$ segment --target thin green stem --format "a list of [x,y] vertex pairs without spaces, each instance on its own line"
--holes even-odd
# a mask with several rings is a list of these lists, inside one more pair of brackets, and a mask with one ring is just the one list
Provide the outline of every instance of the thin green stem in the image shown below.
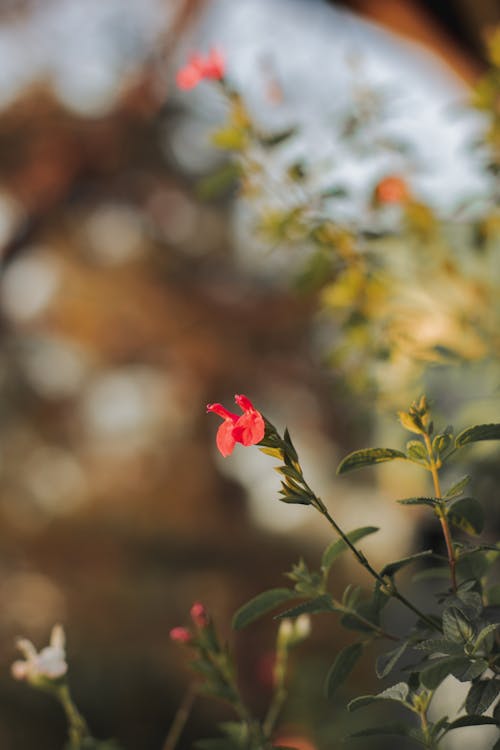
[[79,749],[84,738],[89,736],[89,731],[86,722],[73,701],[67,683],[56,686],[56,694],[65,712],[68,722],[69,746],[70,750],[79,750]]
[[[445,508],[438,506],[436,510],[442,529],[447,551],[448,562],[450,570],[451,585],[453,592],[457,592],[456,565],[456,558],[450,528],[446,514]],[[429,460],[429,467],[433,481],[435,497],[441,500],[442,496],[438,471],[439,467],[435,458],[429,434],[424,434],[424,439],[428,454]]]
[[179,740],[191,712],[197,693],[197,687],[195,683],[191,683],[185,693],[181,703],[175,715],[162,748],[162,750],[174,750]]
[[376,581],[380,583],[382,588],[399,601],[433,629],[441,632],[441,628],[435,622],[422,612],[402,594],[398,590],[394,582],[388,583],[371,565],[363,553],[355,547],[343,531],[330,514],[320,499],[317,508],[328,521],[352,552],[360,563],[370,574]]
[[287,691],[285,685],[285,681],[288,656],[288,649],[286,644],[280,644],[278,635],[278,643],[275,667],[273,672],[275,685],[273,696],[267,713],[262,725],[262,729],[265,737],[270,738],[278,717],[281,712],[287,697]]

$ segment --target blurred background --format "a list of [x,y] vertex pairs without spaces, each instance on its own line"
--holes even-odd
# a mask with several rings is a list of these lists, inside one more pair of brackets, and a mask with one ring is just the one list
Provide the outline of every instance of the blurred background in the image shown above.
[[[398,448],[403,437],[393,415],[423,382],[434,392],[445,419],[460,406],[465,419],[490,421],[499,401],[496,350],[482,334],[470,339],[452,329],[472,362],[466,376],[411,369],[413,338],[387,382],[390,400],[380,386],[389,372],[377,361],[367,365],[382,394],[379,412],[373,412],[375,386],[353,389],[348,367],[327,355],[341,328],[323,313],[316,286],[295,282],[304,276],[302,249],[285,236],[272,243],[255,231],[255,206],[280,200],[282,163],[321,163],[317,185],[339,180],[349,188],[349,201],[334,208],[345,223],[359,217],[379,178],[392,173],[410,174],[412,189],[444,219],[480,220],[495,204],[496,181],[477,142],[487,126],[468,106],[470,90],[486,71],[485,35],[500,19],[496,0],[354,0],[344,3],[296,0],[5,0],[0,4],[0,253],[1,257],[0,582],[0,746],[6,750],[57,750],[65,740],[62,712],[48,698],[12,681],[9,671],[18,634],[44,646],[53,623],[62,622],[67,630],[71,686],[76,700],[97,737],[116,736],[127,750],[160,749],[189,679],[183,654],[168,641],[169,628],[184,623],[192,600],[203,600],[228,638],[233,610],[265,587],[284,585],[283,574],[302,553],[314,565],[330,536],[309,510],[278,503],[271,461],[254,450],[239,449],[223,461],[215,449],[216,419],[205,415],[205,403],[219,400],[231,408],[233,393],[245,393],[278,427],[289,426],[311,485],[334,507],[344,528],[375,523],[383,529],[365,545],[376,564],[412,551],[434,532],[423,518],[413,526],[393,499],[415,491],[422,478],[392,466],[353,484],[335,479],[335,467],[345,452],[383,438]],[[175,72],[193,50],[224,49],[230,78],[264,128],[299,127],[300,137],[268,167],[266,190],[251,201],[223,177],[229,161],[210,143],[210,133],[226,115],[220,96],[206,83],[192,93],[175,91]],[[344,694],[333,709],[320,697],[323,674],[348,636],[320,617],[313,644],[304,659],[283,728],[308,737],[320,748],[335,748],[345,727]],[[267,622],[236,638],[234,649],[241,662],[243,689],[257,712],[266,702],[274,625]],[[375,152],[363,134],[346,148],[345,123],[368,120],[378,101],[365,92],[382,92],[387,102]],[[225,713],[200,700],[180,746],[188,748],[194,738],[214,734],[214,719]],[[436,316],[422,323],[420,343],[434,340]],[[376,681],[371,670],[354,675],[369,693]],[[454,303],[460,308],[466,299],[457,285]],[[499,330],[485,308],[481,322]],[[345,578],[361,575],[345,563]],[[485,298],[478,286],[470,304]],[[360,221],[370,227],[370,211]]]

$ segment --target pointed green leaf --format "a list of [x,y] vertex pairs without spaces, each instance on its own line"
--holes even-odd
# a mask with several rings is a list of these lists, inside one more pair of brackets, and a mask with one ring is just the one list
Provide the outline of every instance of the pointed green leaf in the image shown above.
[[424,557],[428,557],[434,554],[432,550],[427,550],[417,553],[385,565],[380,573],[383,577],[384,576],[392,577],[397,572],[404,567],[419,559]]
[[349,645],[338,654],[326,677],[324,690],[326,698],[331,698],[339,687],[343,684],[356,665],[363,652],[363,646],[360,642]]
[[468,484],[469,484],[471,477],[470,475],[466,475],[455,482],[444,495],[444,499],[451,499],[459,496]]
[[403,505],[424,505],[432,507],[438,506],[441,502],[439,498],[429,497],[412,497],[408,498],[398,499],[396,502]]
[[388,735],[402,736],[406,737],[411,736],[411,730],[412,728],[402,722],[395,722],[383,725],[378,727],[366,728],[350,734],[347,736],[350,738],[369,737],[371,736]]
[[485,680],[479,680],[473,683],[467,695],[465,707],[468,715],[473,714],[481,715],[486,711],[496,698],[500,692],[500,679],[487,679]]
[[463,644],[452,641],[442,638],[438,638],[434,639],[428,639],[415,644],[413,647],[418,650],[428,651],[428,653],[450,655],[463,655]]
[[473,638],[475,631],[473,624],[470,621],[463,613],[454,607],[450,607],[444,611],[442,619],[443,623],[443,632],[446,639],[452,641],[463,644],[468,642]]
[[492,623],[484,627],[479,633],[475,642],[474,649],[474,654],[480,649],[483,644],[487,652],[491,651],[494,645],[494,634],[496,630],[500,627],[500,623]]
[[473,535],[477,535],[482,532],[484,525],[484,513],[481,504],[473,498],[467,497],[458,500],[452,504],[449,510],[449,519],[454,525],[466,532]]
[[355,451],[351,453],[342,460],[337,469],[337,475],[361,468],[396,459],[402,459],[407,460],[406,455],[400,451],[392,449],[380,448],[372,448]]
[[383,701],[393,701],[404,704],[409,693],[409,688],[408,684],[404,682],[400,682],[388,688],[382,692],[376,695],[369,695],[361,696],[352,700],[348,705],[348,710],[352,711],[374,702]]
[[387,676],[394,668],[399,659],[407,648],[408,644],[405,640],[402,644],[395,649],[379,656],[376,661],[376,670],[377,676],[381,679]]
[[457,437],[455,441],[456,447],[462,447],[467,444],[474,442],[489,440],[500,440],[500,424],[492,423],[494,424],[485,424],[472,426],[462,431]]
[[[336,558],[343,552],[349,548],[343,539],[338,539],[330,544],[323,553],[321,568],[326,573],[331,567]],[[358,528],[346,534],[347,538],[354,544],[363,538],[378,531],[378,527],[370,526]]]
[[466,669],[470,662],[465,657],[457,656],[448,656],[443,658],[439,658],[431,661],[425,668],[420,671],[420,678],[423,685],[431,690],[435,690],[446,677],[457,669]]
[[315,598],[286,610],[275,617],[274,619],[295,618],[302,614],[315,614],[319,613],[339,611],[337,607],[333,604],[332,599],[330,595],[324,595]]
[[450,723],[445,729],[442,736],[450,731],[454,729],[468,726],[489,725],[498,725],[498,722],[493,718],[477,715],[470,715],[468,716],[463,716]]
[[455,667],[452,671],[453,676],[461,682],[470,682],[483,674],[488,667],[488,662],[484,659],[481,658],[474,661],[470,661],[467,665],[462,667],[460,666]]
[[296,593],[292,590],[283,588],[278,588],[265,591],[255,597],[238,609],[233,618],[232,622],[232,626],[235,630],[239,630],[245,627],[252,622],[274,609],[281,604],[297,597]]

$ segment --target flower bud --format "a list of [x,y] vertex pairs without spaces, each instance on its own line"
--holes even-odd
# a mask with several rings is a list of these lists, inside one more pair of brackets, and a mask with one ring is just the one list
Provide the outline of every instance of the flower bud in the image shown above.
[[193,622],[197,627],[202,629],[206,627],[209,623],[209,616],[205,606],[199,602],[195,602],[192,606],[190,611],[190,615]]
[[190,631],[186,628],[181,626],[177,626],[170,630],[170,637],[174,642],[184,644],[189,644],[192,640],[192,635]]

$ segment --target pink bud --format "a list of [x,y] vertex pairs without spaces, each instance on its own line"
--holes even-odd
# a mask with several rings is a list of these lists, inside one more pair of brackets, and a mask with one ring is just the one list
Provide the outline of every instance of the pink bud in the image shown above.
[[191,608],[190,613],[192,620],[197,627],[201,628],[205,628],[209,623],[209,616],[207,611],[204,605],[199,602],[195,602]]
[[170,638],[175,642],[183,644],[187,644],[191,642],[192,638],[192,635],[188,629],[184,627],[178,626],[170,630]]

